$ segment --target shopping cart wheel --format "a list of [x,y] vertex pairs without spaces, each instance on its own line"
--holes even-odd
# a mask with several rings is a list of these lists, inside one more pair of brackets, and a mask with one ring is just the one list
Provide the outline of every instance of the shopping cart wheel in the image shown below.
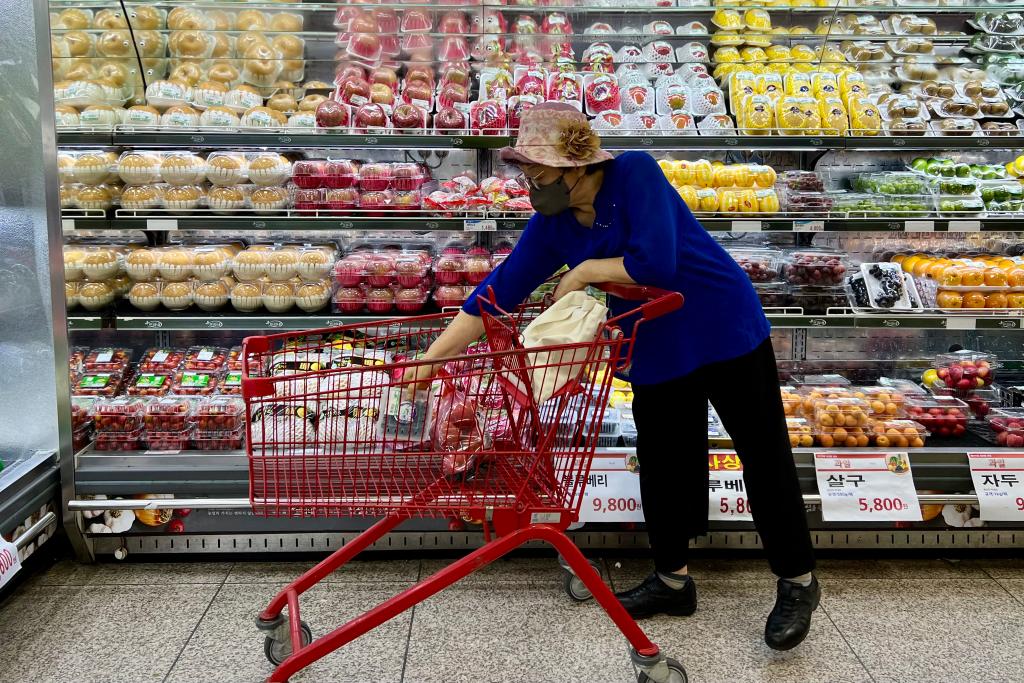
[[[592,598],[592,594],[581,579],[572,572],[566,564],[563,582],[563,586],[568,596],[573,600],[579,602],[583,602]],[[602,571],[600,563],[592,559],[589,563],[601,577]]]
[[667,668],[667,677],[660,679],[653,678],[645,672],[641,671],[638,675],[637,679],[638,683],[688,683],[688,677],[684,667],[677,661],[671,658],[665,658],[664,662]]
[[[292,654],[292,646],[291,639],[287,637],[283,639],[277,639],[272,635],[268,635],[265,639],[264,647],[266,656],[269,662],[275,666],[279,665]],[[311,630],[305,621],[300,621],[300,625],[301,643],[303,647],[312,642],[312,635]]]

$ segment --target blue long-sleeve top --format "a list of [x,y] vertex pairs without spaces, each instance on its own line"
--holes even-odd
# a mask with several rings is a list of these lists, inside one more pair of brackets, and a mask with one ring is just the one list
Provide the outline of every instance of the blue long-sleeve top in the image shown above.
[[[686,375],[707,364],[739,357],[756,349],[768,336],[771,328],[748,277],[725,250],[700,225],[652,157],[642,152],[626,152],[605,165],[603,183],[594,201],[596,217],[593,227],[581,226],[570,209],[554,216],[533,215],[512,253],[497,267],[467,300],[462,310],[479,316],[478,294],[492,287],[499,307],[510,311],[529,296],[531,292],[563,265],[574,267],[586,260],[622,257],[626,272],[636,283],[681,292],[686,299],[682,309],[639,325],[629,377],[636,384],[655,384]],[[637,303],[611,298],[611,313],[617,315],[635,308]]]

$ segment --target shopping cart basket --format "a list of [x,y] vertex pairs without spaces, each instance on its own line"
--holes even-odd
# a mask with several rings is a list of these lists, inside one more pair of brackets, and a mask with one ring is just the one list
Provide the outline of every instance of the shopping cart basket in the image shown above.
[[[247,338],[243,346],[243,394],[246,404],[251,506],[258,515],[286,517],[384,516],[381,520],[283,589],[257,617],[257,626],[266,632],[265,653],[276,668],[267,681],[283,683],[294,673],[530,540],[550,543],[629,641],[640,681],[686,681],[685,671],[648,639],[564,531],[577,519],[614,373],[629,366],[636,330],[646,321],[680,308],[683,295],[639,286],[602,285],[607,293],[639,303],[632,312],[606,320],[593,342],[524,349],[520,341],[521,330],[547,303],[526,304],[510,315],[482,298],[485,341],[473,345],[464,355],[433,364],[416,358],[445,328],[455,314],[430,315]],[[486,543],[474,552],[317,640],[300,617],[299,596],[411,516],[481,520]],[[427,365],[435,379],[428,386],[415,380],[417,367]]]

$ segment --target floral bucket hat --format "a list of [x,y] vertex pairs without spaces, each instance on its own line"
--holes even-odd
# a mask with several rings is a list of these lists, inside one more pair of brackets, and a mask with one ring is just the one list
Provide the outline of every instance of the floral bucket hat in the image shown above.
[[502,148],[500,158],[505,162],[538,164],[554,167],[578,167],[610,160],[614,157],[600,147],[600,138],[592,129],[585,115],[570,105],[556,102],[545,102],[532,107],[523,116],[515,146]]

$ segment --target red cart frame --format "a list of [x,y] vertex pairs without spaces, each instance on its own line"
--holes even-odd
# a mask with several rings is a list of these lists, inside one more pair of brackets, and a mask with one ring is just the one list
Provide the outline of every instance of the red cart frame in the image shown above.
[[[299,670],[527,542],[537,540],[551,544],[627,638],[641,681],[686,681],[685,672],[676,661],[665,658],[634,621],[564,531],[577,518],[615,372],[628,368],[637,329],[646,321],[680,308],[683,295],[641,286],[607,284],[599,287],[610,294],[641,303],[632,311],[605,321],[593,342],[524,348],[520,336],[525,325],[551,301],[523,305],[512,315],[481,297],[486,342],[475,345],[465,354],[433,364],[415,358],[446,328],[455,313],[391,319],[304,332],[250,337],[244,341],[242,394],[247,406],[247,452],[250,469],[250,499],[254,512],[268,516],[304,517],[383,516],[381,520],[283,589],[257,617],[257,626],[266,632],[265,653],[276,667],[267,682],[283,683]],[[469,519],[483,523],[486,544],[444,569],[317,640],[300,617],[299,596],[400,524],[413,516]],[[414,377],[435,376],[429,387]]]

